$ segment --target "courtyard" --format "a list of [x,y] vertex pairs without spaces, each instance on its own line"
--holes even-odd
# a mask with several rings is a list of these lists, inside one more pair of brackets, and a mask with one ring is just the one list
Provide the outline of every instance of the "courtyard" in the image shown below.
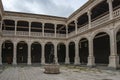
[[76,66],[69,66],[63,65],[59,67],[61,68],[60,69],[61,73],[59,74],[44,74],[44,67],[42,66],[8,66],[0,67],[0,80],[120,80],[120,70],[109,70],[105,69],[93,68],[84,67]]

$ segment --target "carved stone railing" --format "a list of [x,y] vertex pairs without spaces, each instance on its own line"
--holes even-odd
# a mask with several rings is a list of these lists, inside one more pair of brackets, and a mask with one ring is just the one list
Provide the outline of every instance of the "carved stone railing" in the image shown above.
[[57,33],[56,36],[56,37],[61,38],[65,38],[66,36],[66,34],[61,34]]
[[77,32],[80,33],[85,31],[89,29],[88,24],[84,25],[83,27],[79,28]]
[[21,36],[28,36],[29,34],[29,32],[25,31],[18,31],[17,30],[16,35]]
[[70,33],[69,32],[68,37],[71,37],[75,35],[75,31],[74,31]]
[[31,36],[38,37],[42,37],[42,32],[31,32]]
[[14,31],[6,30],[2,30],[2,34],[6,36],[14,36],[15,32]]
[[115,18],[120,17],[120,9],[118,9],[113,12],[113,17]]
[[44,37],[55,37],[55,34],[53,33],[44,33]]
[[109,21],[109,14],[106,15],[100,18],[95,20],[94,22],[93,20],[91,27],[95,27],[104,23],[108,21]]

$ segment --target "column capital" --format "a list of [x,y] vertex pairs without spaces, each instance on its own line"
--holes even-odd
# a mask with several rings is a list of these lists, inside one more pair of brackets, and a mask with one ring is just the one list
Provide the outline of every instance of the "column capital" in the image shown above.
[[88,9],[87,14],[88,16],[92,15],[91,9]]
[[44,24],[46,23],[42,22],[42,26],[46,25]]
[[76,18],[74,21],[75,24],[79,22],[78,21]]
[[107,3],[111,3],[115,0],[107,0]]
[[58,24],[54,23],[54,26],[57,27],[57,25]]

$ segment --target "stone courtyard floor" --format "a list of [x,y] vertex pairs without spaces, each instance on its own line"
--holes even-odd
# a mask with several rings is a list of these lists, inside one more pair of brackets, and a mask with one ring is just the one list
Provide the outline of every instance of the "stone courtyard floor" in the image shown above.
[[12,66],[7,66],[3,67],[0,67],[0,80],[120,80],[120,70],[107,70],[92,68],[81,67],[75,66],[61,66],[60,69],[61,73],[59,74],[44,74],[43,71],[44,73],[44,68],[40,66],[41,67],[36,66],[38,67],[27,66],[29,67],[21,66],[14,67]]

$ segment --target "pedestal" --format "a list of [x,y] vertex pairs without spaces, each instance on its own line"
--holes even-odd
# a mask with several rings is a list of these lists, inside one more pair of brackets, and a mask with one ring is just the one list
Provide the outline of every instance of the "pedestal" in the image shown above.
[[110,56],[109,59],[109,63],[108,67],[110,68],[117,69],[120,67],[119,64],[119,56]]
[[45,69],[44,73],[49,74],[59,74],[60,72],[59,65],[57,64],[45,64],[44,69]]
[[95,60],[93,56],[89,56],[91,57],[88,57],[88,62],[87,66],[90,67],[94,67],[95,65]]

